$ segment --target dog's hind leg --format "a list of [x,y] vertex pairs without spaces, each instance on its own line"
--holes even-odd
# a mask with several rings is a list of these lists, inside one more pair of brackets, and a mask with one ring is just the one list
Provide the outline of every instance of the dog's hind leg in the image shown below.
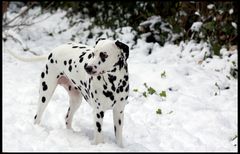
[[65,88],[68,93],[69,97],[69,102],[70,106],[69,107],[65,118],[66,126],[68,129],[72,129],[72,121],[74,113],[76,112],[80,105],[82,100],[82,96],[80,92],[77,87],[74,86],[66,77],[62,76],[59,80],[60,85],[61,85]]
[[57,80],[58,82],[57,76],[57,72],[53,69],[49,70],[48,67],[48,66],[52,64],[47,64],[45,69],[46,70],[42,72],[41,75],[40,83],[39,92],[38,107],[36,115],[34,117],[34,124],[39,124],[44,111],[48,104],[54,92],[57,85]]

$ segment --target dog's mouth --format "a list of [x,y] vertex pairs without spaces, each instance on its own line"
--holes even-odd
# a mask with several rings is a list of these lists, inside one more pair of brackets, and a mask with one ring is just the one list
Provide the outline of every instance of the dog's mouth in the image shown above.
[[94,71],[90,72],[86,72],[90,75],[94,75],[92,76],[97,75],[97,71]]
[[101,75],[105,73],[105,71],[98,72],[96,71],[92,71],[90,72],[86,72],[90,75],[95,76]]

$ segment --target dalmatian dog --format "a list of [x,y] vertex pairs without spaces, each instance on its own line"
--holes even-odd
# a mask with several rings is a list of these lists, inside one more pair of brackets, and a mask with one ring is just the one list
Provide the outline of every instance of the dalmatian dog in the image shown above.
[[47,62],[40,76],[40,87],[39,92],[38,107],[36,115],[34,117],[34,123],[39,124],[42,116],[55,90],[57,85],[63,86],[68,93],[70,99],[69,104],[70,104],[66,114],[65,121],[67,129],[72,129],[72,122],[74,114],[79,107],[83,97],[93,109],[94,119],[94,137],[93,144],[103,143],[104,142],[102,133],[104,113],[111,108],[113,112],[114,130],[117,144],[121,147],[123,147],[122,142],[122,135],[124,112],[124,108],[127,103],[129,88],[129,81],[127,60],[129,55],[129,47],[125,44],[119,41],[108,40],[101,38],[96,42],[96,46],[94,48],[86,45],[75,43],[69,43],[58,46],[48,55]]

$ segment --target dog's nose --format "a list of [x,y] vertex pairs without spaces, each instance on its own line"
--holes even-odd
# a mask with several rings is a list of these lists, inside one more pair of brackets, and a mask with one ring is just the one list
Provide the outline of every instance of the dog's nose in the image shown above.
[[93,69],[93,67],[91,66],[86,66],[85,69],[87,73],[91,73]]

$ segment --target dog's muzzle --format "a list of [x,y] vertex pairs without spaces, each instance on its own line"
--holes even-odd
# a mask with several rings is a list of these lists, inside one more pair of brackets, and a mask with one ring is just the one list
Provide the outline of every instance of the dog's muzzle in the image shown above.
[[97,72],[93,71],[93,67],[91,66],[87,66],[84,68],[88,74],[93,74]]

